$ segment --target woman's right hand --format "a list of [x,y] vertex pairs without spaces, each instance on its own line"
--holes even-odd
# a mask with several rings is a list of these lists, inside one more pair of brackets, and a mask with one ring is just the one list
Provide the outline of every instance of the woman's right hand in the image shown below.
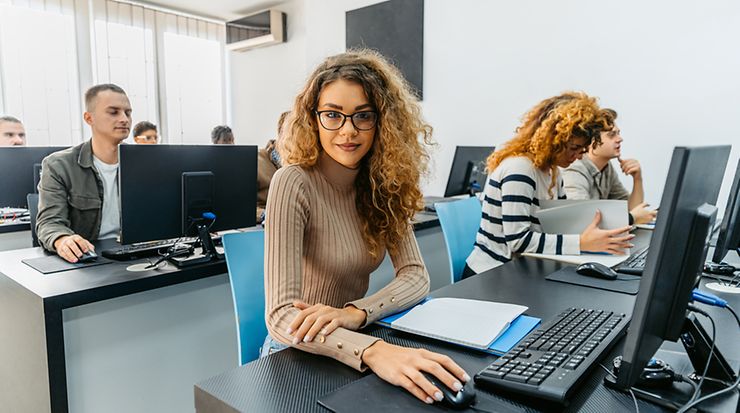
[[428,404],[444,399],[441,391],[430,382],[421,372],[426,372],[435,376],[451,389],[457,390],[461,389],[464,383],[470,380],[468,374],[448,356],[432,352],[419,348],[408,348],[387,343],[383,341],[377,341],[363,352],[362,361],[382,379],[394,385],[404,388],[420,400]]
[[591,224],[580,235],[580,250],[583,252],[605,252],[618,255],[622,255],[627,254],[625,250],[635,246],[629,242],[635,235],[629,233],[631,226],[610,230],[605,230],[597,228],[602,216],[600,211],[597,211]]

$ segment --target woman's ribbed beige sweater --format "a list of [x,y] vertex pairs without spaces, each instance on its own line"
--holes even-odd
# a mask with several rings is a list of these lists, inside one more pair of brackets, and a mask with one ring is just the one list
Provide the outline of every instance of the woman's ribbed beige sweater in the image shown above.
[[[292,304],[297,298],[311,304],[320,303],[339,308],[351,305],[367,312],[366,325],[382,317],[413,305],[427,295],[429,288],[429,277],[424,265],[411,227],[398,249],[391,257],[395,270],[395,279],[376,294],[363,298],[367,291],[370,273],[378,267],[386,251],[382,251],[377,258],[371,257],[363,240],[360,219],[356,208],[354,182],[358,171],[346,168],[323,153],[315,167],[308,168],[292,165],[278,170],[271,183],[267,202],[266,223],[266,255],[265,265],[266,321],[269,333],[276,340],[291,345],[293,337],[285,332],[299,311]],[[364,368],[361,359],[364,350],[379,339],[343,328],[339,328],[326,337],[318,336],[310,343],[300,343],[296,347],[305,351],[328,356],[359,370]]]

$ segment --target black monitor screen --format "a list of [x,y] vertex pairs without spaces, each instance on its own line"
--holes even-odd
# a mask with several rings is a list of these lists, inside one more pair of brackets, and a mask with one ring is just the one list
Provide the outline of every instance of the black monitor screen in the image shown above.
[[66,147],[0,147],[0,207],[6,207],[27,208],[27,203],[26,198],[28,194],[36,192],[34,172],[34,165],[40,165],[45,157],[52,153],[66,149]]
[[721,225],[716,247],[713,254],[712,261],[716,263],[722,262],[728,250],[734,250],[740,248],[740,162],[739,160],[724,213],[724,217]]
[[233,145],[121,145],[119,181],[121,209],[121,243],[126,244],[147,241],[176,238],[183,235],[182,199],[183,173],[208,172],[213,174],[214,190],[213,213],[217,216],[209,231],[216,231],[254,226],[256,217],[257,169],[257,147]]
[[689,297],[698,280],[706,253],[707,234],[716,214],[715,204],[718,196],[731,146],[689,148],[677,146],[674,150],[660,205],[655,231],[652,236],[644,272],[641,279],[630,328],[625,342],[624,356],[617,381],[620,387],[627,388],[635,383],[643,368],[665,340],[675,341],[678,337],[685,320]]
[[457,146],[454,157],[449,176],[444,196],[448,197],[470,193],[472,183],[476,182],[479,186],[478,192],[482,191],[486,181],[486,158],[493,152],[495,148],[491,146]]

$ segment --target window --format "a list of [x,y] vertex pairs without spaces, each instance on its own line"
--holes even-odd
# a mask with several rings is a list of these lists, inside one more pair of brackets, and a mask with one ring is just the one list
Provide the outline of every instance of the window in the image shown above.
[[222,124],[224,120],[222,104],[222,84],[221,45],[216,41],[168,33],[164,35],[164,44],[165,84],[167,108],[167,127],[169,142],[188,144],[210,142],[210,133],[214,126]]
[[72,145],[81,142],[81,129],[82,123],[75,34],[75,24],[73,12],[58,7],[54,10],[34,9],[27,7],[6,4],[0,6],[0,82],[2,90],[0,102],[0,112],[21,119],[25,126],[28,144],[36,146],[51,145]]
[[159,8],[125,1],[101,0],[78,1],[70,0],[46,0],[42,1],[0,0],[0,113],[18,117],[25,123],[28,144],[33,145],[76,145],[89,137],[88,129],[82,120],[84,91],[93,84],[114,83],[125,89],[131,102],[133,123],[145,120],[157,124],[162,143],[210,143],[210,131],[216,125],[223,124],[226,118],[224,47],[225,27],[222,22],[172,12]]

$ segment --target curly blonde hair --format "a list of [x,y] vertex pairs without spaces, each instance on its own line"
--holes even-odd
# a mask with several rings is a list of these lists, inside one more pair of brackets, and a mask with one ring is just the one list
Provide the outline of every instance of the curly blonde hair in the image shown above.
[[432,127],[423,121],[419,104],[400,72],[382,56],[376,52],[368,50],[354,50],[326,58],[309,77],[307,83],[297,96],[287,121],[284,138],[278,143],[278,149],[284,164],[296,164],[306,167],[315,166],[322,148],[319,140],[318,121],[315,113],[321,92],[326,85],[340,79],[361,85],[378,115],[374,140],[368,153],[363,159],[355,182],[356,192],[356,205],[362,224],[363,237],[371,255],[376,256],[384,247],[393,251],[408,232],[410,221],[416,212],[423,208],[420,179],[428,170],[429,156],[426,146],[433,144],[431,139]]
[[555,187],[557,178],[557,167],[556,163],[558,156],[566,150],[568,141],[573,138],[586,138],[585,146],[592,145],[597,146],[601,144],[600,132],[613,128],[614,119],[605,109],[601,109],[595,99],[582,92],[571,91],[543,100],[524,115],[522,123],[516,130],[515,136],[487,158],[487,171],[492,172],[506,158],[516,156],[527,156],[538,169],[550,169],[552,178],[549,192]]

